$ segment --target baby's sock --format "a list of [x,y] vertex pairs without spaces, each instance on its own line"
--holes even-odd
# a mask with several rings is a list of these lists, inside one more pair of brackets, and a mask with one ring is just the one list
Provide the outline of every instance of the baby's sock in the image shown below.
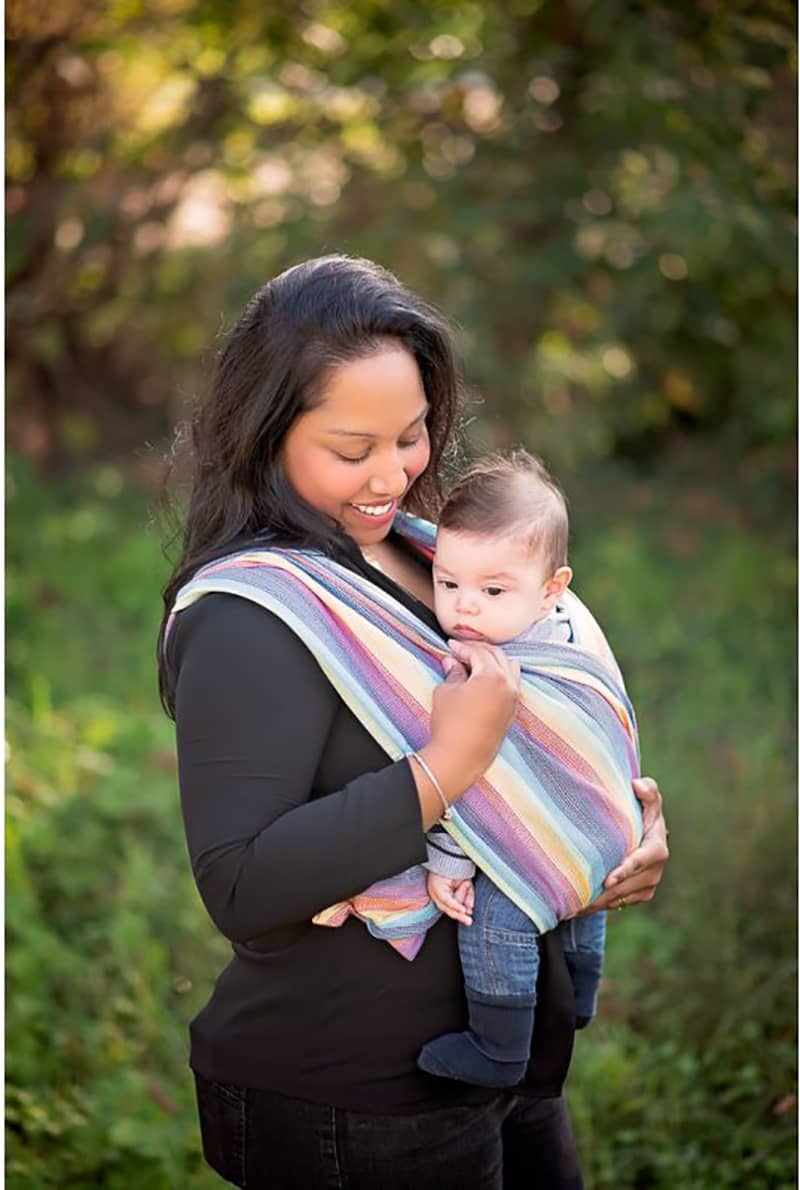
[[426,1044],[418,1057],[418,1065],[428,1073],[479,1085],[496,1088],[513,1086],[523,1078],[529,1060],[535,1001],[521,1001],[517,998],[491,998],[467,990],[469,1013],[469,1028],[463,1032],[446,1034]]

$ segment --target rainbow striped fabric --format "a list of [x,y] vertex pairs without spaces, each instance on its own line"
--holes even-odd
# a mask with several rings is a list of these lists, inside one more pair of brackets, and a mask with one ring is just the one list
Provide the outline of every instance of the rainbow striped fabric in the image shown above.
[[[636,723],[616,662],[595,619],[573,593],[565,594],[576,644],[517,642],[503,647],[521,664],[522,690],[517,717],[498,754],[480,782],[459,799],[444,826],[483,872],[544,932],[579,911],[599,894],[604,878],[641,839],[641,812],[629,782],[639,774]],[[393,761],[427,743],[433,691],[443,678],[442,661],[448,652],[439,636],[395,598],[361,576],[318,552],[263,547],[234,553],[202,568],[178,593],[171,619],[208,592],[224,592],[250,599],[277,615],[302,639],[343,700]],[[417,867],[374,885],[362,894],[318,913],[315,923],[338,927],[352,914],[364,920],[371,932],[412,960],[439,914],[426,895],[424,869]],[[428,559],[434,551],[435,526],[400,512],[393,525]]]

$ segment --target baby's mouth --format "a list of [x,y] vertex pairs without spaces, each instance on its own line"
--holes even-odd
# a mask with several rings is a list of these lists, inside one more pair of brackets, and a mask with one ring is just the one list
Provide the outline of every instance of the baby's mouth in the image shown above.
[[457,624],[451,631],[450,635],[459,639],[474,640],[484,640],[485,638],[482,633],[467,625]]

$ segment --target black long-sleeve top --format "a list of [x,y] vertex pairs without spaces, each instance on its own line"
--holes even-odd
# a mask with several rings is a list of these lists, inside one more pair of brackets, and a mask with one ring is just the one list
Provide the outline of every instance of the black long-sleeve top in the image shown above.
[[[233,957],[216,982],[210,1001],[191,1024],[191,1067],[207,1077],[361,1111],[392,1114],[486,1100],[491,1091],[424,1074],[414,1064],[422,1044],[439,1034],[465,1028],[466,1016],[454,921],[443,917],[430,931],[415,961],[408,962],[353,917],[338,929],[313,925],[313,914],[427,858],[416,786],[407,759],[393,763],[344,704],[300,639],[275,615],[239,596],[212,593],[178,615],[167,646],[168,671],[174,684],[181,801],[192,869],[202,900],[215,925],[232,943]],[[559,1094],[571,1055],[574,1013],[571,983],[556,935],[543,936],[532,1062],[520,1091],[541,1095]],[[438,631],[434,613],[355,554],[346,561],[388,591]]]

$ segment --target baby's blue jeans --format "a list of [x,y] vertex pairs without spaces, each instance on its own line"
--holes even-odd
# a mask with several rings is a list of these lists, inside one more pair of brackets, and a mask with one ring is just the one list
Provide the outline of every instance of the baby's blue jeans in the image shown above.
[[[539,932],[527,916],[484,875],[478,872],[474,883],[475,898],[472,926],[458,926],[459,950],[466,988],[485,997],[495,997],[504,1002],[535,1003],[535,990],[539,964]],[[557,927],[574,987],[576,1021],[578,1026],[585,1025],[595,1013],[598,987],[602,968],[607,914],[600,912],[563,922]]]

